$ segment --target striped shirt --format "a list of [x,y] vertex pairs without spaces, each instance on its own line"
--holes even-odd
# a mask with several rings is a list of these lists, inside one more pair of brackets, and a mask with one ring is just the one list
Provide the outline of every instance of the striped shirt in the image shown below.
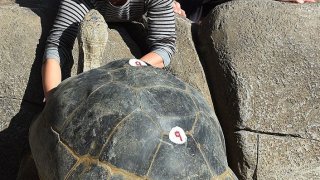
[[176,38],[175,25],[175,20],[172,5],[173,0],[128,0],[123,6],[117,6],[113,5],[107,0],[61,0],[61,2],[57,16],[52,29],[48,37],[44,57],[46,59],[55,59],[60,62],[61,65],[72,57],[71,52],[75,39],[77,35],[80,22],[82,21],[86,13],[91,9],[96,9],[102,14],[107,22],[127,22],[141,19],[142,16],[146,14],[147,20],[147,27],[148,31],[147,42],[150,48],[150,51],[155,53],[162,57],[166,66],[170,63],[170,59],[175,51],[175,42]]

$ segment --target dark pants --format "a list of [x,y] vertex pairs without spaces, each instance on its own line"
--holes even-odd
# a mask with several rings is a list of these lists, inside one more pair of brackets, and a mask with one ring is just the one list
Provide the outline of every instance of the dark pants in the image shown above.
[[181,4],[181,8],[186,11],[187,18],[195,22],[197,22],[207,15],[214,7],[218,5],[228,1],[229,0],[181,0],[177,1]]

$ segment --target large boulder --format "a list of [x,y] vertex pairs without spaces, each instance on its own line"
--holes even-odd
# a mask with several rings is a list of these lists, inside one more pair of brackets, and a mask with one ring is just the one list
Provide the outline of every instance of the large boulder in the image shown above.
[[0,126],[0,131],[1,131],[8,127],[11,119],[19,110],[29,79],[30,72],[36,56],[36,49],[39,42],[39,38],[41,35],[40,17],[30,10],[26,8],[22,8],[17,5],[13,5],[9,6],[0,6],[0,16],[2,17],[0,23],[1,30],[0,31],[0,57],[1,61],[0,72],[0,101],[2,105],[0,111],[1,115]]
[[241,1],[234,1],[218,6],[202,23],[198,34],[200,55],[205,62],[209,81],[213,84],[212,89],[215,108],[226,137],[229,164],[241,179],[314,179],[319,176],[320,162],[319,150],[320,146],[320,31],[320,4],[315,3],[299,5],[268,0],[245,0]]

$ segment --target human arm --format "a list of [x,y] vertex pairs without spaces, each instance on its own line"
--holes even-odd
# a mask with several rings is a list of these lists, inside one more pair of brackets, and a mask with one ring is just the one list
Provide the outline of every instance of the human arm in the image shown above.
[[61,81],[61,71],[59,62],[55,59],[46,59],[45,63],[42,66],[42,81],[44,96],[46,100],[48,99],[49,95],[53,89],[57,86],[58,86]]
[[149,53],[145,55],[141,58],[140,59],[150,64],[155,67],[162,68],[164,67],[164,65],[162,57],[156,53],[152,52]]
[[44,95],[47,100],[49,94],[51,90],[57,86],[61,81],[62,76],[60,66],[62,66],[66,63],[64,62],[72,59],[71,51],[76,37],[78,32],[78,27],[80,22],[83,18],[85,14],[89,11],[89,5],[85,4],[85,0],[80,1],[68,0],[62,0],[59,9],[56,19],[51,30],[47,40],[44,55],[44,59],[42,67],[42,80]]
[[175,19],[172,4],[173,0],[150,0],[147,5],[148,32],[147,41],[150,48],[150,52],[141,58],[143,60],[154,66],[159,67],[168,66],[173,55],[175,51],[176,32],[175,27]]

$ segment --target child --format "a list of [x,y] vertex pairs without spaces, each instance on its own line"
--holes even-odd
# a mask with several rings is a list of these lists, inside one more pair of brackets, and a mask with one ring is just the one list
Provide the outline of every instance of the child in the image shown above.
[[172,5],[174,1],[170,0],[61,0],[61,2],[57,16],[47,41],[44,56],[44,61],[42,67],[42,76],[44,95],[47,100],[50,91],[60,83],[62,78],[60,66],[63,66],[66,61],[70,61],[72,57],[71,52],[76,36],[77,36],[79,24],[83,19],[86,13],[91,9],[96,9],[102,14],[107,22],[126,22],[140,19],[145,13],[148,20],[148,35],[147,40],[150,47],[150,52],[145,55],[140,59],[155,67],[162,68],[168,65],[175,50],[175,42],[176,38],[174,14]]

